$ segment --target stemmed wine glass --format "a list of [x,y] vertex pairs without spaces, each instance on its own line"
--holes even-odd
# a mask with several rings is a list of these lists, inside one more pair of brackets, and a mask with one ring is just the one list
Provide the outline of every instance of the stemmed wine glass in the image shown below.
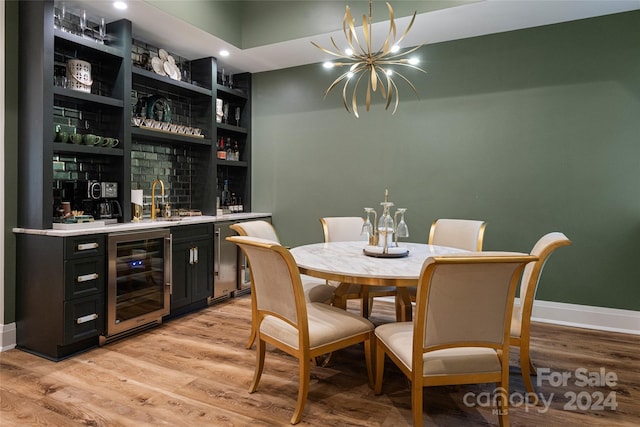
[[[397,209],[394,215],[394,222],[396,223],[395,236],[395,246],[398,247],[398,237],[404,238],[409,237],[409,230],[404,218],[404,214],[407,209],[405,208],[397,208]],[[397,221],[398,214],[400,214],[400,222]]]
[[362,227],[361,234],[363,235],[365,234],[369,236],[372,236],[374,231],[373,226],[370,220],[370,215],[373,211],[373,208],[370,208],[366,207],[364,209],[366,213],[366,219]]
[[240,107],[236,107],[235,110],[235,114],[236,126],[239,126],[240,115],[241,111]]

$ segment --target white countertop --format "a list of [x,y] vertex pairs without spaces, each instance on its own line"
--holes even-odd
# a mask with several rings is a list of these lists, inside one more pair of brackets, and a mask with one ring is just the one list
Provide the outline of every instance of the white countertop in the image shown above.
[[193,224],[243,220],[270,217],[270,213],[245,212],[218,216],[201,216],[183,217],[179,220],[167,220],[161,219],[153,221],[147,219],[137,222],[117,223],[104,225],[104,222],[97,221],[96,227],[92,227],[86,223],[80,224],[77,229],[41,229],[13,228],[13,233],[24,234],[31,234],[62,237],[107,233],[114,233],[130,231],[138,231],[147,229],[162,228]]

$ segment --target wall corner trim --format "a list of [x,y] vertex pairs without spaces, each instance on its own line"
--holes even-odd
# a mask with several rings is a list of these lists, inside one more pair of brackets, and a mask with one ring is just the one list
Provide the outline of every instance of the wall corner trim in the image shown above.
[[9,324],[0,324],[0,352],[10,350],[16,347],[16,325],[14,322]]

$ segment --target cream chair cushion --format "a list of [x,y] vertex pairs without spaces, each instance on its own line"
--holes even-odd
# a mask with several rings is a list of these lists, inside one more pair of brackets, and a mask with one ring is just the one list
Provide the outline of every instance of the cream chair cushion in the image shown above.
[[[423,375],[446,375],[500,372],[501,367],[500,361],[495,350],[486,348],[463,347],[439,350],[423,354]],[[376,336],[387,344],[390,350],[408,369],[412,371],[413,324],[409,322],[398,322],[378,326],[375,331]]]
[[[347,336],[355,335],[374,330],[371,322],[361,317],[337,308],[321,303],[309,303],[307,307],[307,315],[309,323],[309,341],[311,349],[330,344],[343,339]],[[261,324],[260,333],[271,337],[285,344],[297,349],[299,340],[297,329],[286,322],[273,316],[266,316]]]

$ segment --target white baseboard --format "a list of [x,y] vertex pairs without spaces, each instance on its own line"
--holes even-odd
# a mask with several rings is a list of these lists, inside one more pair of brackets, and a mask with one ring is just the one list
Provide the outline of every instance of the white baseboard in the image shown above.
[[16,347],[16,323],[11,323],[9,324],[0,324],[0,352],[10,350]]
[[[555,302],[536,300],[534,303],[532,321],[582,328],[640,335],[640,312],[636,311]],[[16,328],[15,323],[0,326],[0,351],[6,351],[16,347]],[[393,297],[382,297],[376,299],[393,302]],[[517,306],[520,300],[516,299]]]
[[[640,335],[640,312],[636,311],[555,302],[536,300],[534,304],[532,316],[532,321],[589,329],[623,333],[636,335]],[[394,297],[380,297],[375,299],[394,303]],[[516,298],[515,304],[520,305],[519,298]]]
[[636,311],[563,303],[537,300],[534,303],[532,315],[532,321],[562,325],[583,328],[630,334],[636,335],[640,335],[640,312]]

